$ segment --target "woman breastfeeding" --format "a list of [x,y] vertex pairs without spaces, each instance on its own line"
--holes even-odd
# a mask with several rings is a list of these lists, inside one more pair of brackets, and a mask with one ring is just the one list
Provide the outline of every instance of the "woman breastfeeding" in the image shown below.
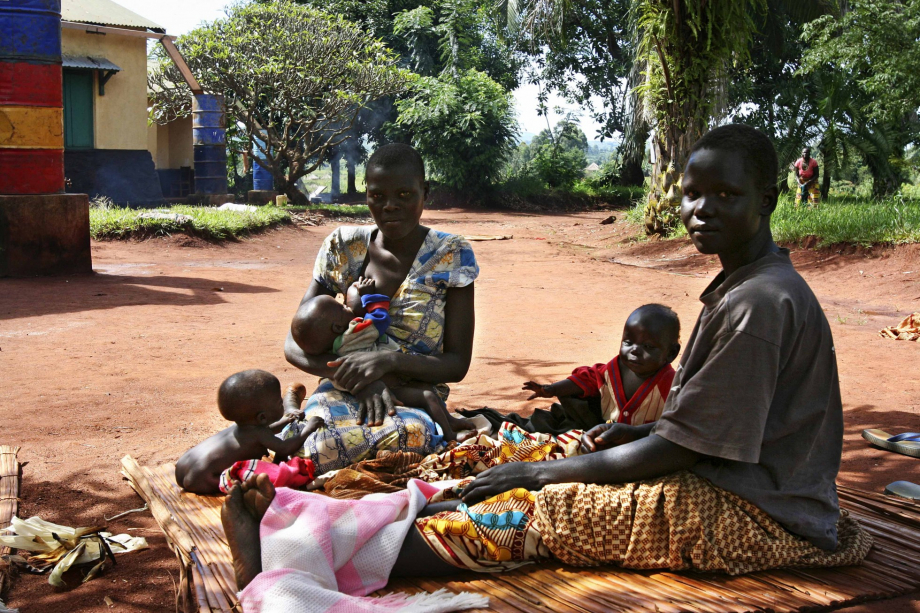
[[307,355],[289,334],[284,348],[287,360],[301,370],[323,378],[305,407],[307,417],[321,416],[327,424],[304,442],[303,453],[315,462],[319,474],[372,457],[380,450],[430,453],[438,440],[433,420],[421,409],[398,407],[389,387],[412,381],[434,384],[442,398],[447,396],[447,383],[463,380],[470,366],[474,328],[474,281],[480,272],[470,245],[463,238],[427,228],[419,223],[429,191],[422,158],[411,146],[391,143],[376,150],[366,165],[367,201],[375,226],[340,227],[326,238],[317,256],[311,283],[301,303],[322,295],[344,294],[360,276],[375,281],[375,293],[390,297],[388,339],[399,351],[355,352],[341,357],[331,354]]

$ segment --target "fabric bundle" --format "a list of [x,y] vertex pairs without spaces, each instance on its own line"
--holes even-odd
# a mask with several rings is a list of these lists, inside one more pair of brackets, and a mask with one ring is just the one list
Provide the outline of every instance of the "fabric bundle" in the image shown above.
[[898,340],[903,340],[916,341],[920,340],[920,312],[916,312],[908,316],[897,325],[884,328],[878,334],[884,338],[892,338]]

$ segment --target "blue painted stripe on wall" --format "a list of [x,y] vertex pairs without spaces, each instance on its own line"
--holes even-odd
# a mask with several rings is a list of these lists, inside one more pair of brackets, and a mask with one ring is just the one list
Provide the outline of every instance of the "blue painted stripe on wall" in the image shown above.
[[61,49],[60,0],[8,0],[0,3],[0,60],[19,60],[42,61],[49,63],[60,63]]

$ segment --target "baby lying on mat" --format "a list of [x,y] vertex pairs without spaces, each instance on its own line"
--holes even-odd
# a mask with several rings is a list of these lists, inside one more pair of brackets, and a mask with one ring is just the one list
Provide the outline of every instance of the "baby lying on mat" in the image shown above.
[[[312,355],[331,353],[341,356],[360,351],[398,351],[396,344],[391,341],[385,332],[390,324],[390,297],[375,293],[375,280],[361,277],[347,289],[344,305],[329,295],[320,295],[302,304],[295,315],[291,327],[292,338],[305,353]],[[402,405],[424,409],[441,428],[445,441],[457,440],[456,432],[463,430],[477,430],[472,421],[451,416],[448,412],[446,406],[432,385],[412,381],[396,386],[389,386],[392,393]],[[336,388],[345,391],[333,381]]]
[[[177,484],[186,490],[198,494],[215,494],[228,491],[234,480],[241,480],[250,474],[263,472],[269,474],[276,486],[293,486],[304,485],[312,480],[312,461],[298,458],[279,466],[259,460],[270,450],[275,453],[275,461],[280,462],[295,454],[301,447],[308,436],[324,424],[320,417],[311,418],[296,437],[284,441],[276,436],[288,424],[303,416],[298,412],[307,390],[301,383],[290,386],[282,398],[280,382],[276,377],[263,370],[246,370],[230,376],[220,385],[217,398],[218,408],[222,416],[235,424],[217,433],[186,452],[176,464],[175,476]],[[285,405],[291,414],[285,415]]]

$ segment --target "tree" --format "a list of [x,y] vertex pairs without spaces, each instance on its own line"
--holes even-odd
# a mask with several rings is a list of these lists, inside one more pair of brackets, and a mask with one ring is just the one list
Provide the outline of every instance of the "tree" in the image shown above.
[[[265,157],[264,165],[271,171],[277,188],[296,202],[305,199],[296,187],[296,180],[318,168],[330,150],[343,142],[359,111],[374,100],[406,91],[411,81],[410,75],[396,66],[398,57],[353,23],[308,7],[282,1],[277,3],[238,5],[230,9],[227,17],[182,36],[176,43],[205,92],[224,95],[229,120],[244,124],[248,137]],[[190,93],[173,66],[161,61],[149,75],[156,116],[178,115],[185,112]]]
[[900,121],[907,115],[915,114],[920,106],[920,45],[920,0],[860,0],[849,3],[848,10],[841,16],[825,15],[805,26],[804,39],[810,44],[803,57],[803,73],[807,74],[833,67],[845,74],[867,94],[865,109],[868,116],[877,120]]
[[[602,140],[619,135],[621,163],[619,181],[624,184],[641,184],[643,180],[642,164],[648,132],[647,122],[638,110],[637,101],[631,91],[639,84],[641,75],[634,68],[635,38],[630,19],[631,3],[625,0],[585,0],[566,4],[560,14],[540,12],[527,2],[505,0],[501,5],[499,15],[511,33],[520,40],[519,44],[530,49],[534,55],[535,69],[532,78],[541,84],[540,102],[545,103],[549,91],[556,91],[570,102],[576,104],[601,125],[598,135]],[[602,101],[599,107],[595,101],[598,97]]]
[[497,178],[503,163],[510,154],[517,134],[516,120],[510,97],[502,87],[483,73],[469,68],[455,80],[448,72],[439,77],[421,77],[415,85],[412,96],[397,101],[398,119],[390,129],[391,137],[410,141],[428,163],[432,176],[449,187],[474,191],[483,190]]
[[[744,65],[749,61],[751,44],[764,15],[778,6],[790,15],[786,0],[634,0],[631,4],[631,38],[634,42],[633,74],[643,75],[644,79],[634,90],[638,95],[642,111],[653,129],[652,149],[655,162],[646,212],[647,232],[666,233],[679,223],[680,180],[681,172],[692,146],[705,130],[722,119],[727,111],[728,72],[731,67]],[[518,21],[529,26],[547,24],[559,31],[575,3],[568,0],[504,0],[510,14],[523,15]],[[828,10],[828,0],[800,0],[794,4],[810,10]],[[635,153],[638,138],[632,137],[626,142]],[[633,129],[633,135],[641,135],[641,130]]]
[[862,157],[873,177],[873,194],[878,197],[896,191],[906,177],[905,151],[908,145],[920,143],[920,125],[916,114],[920,103],[920,73],[915,69],[920,61],[920,0],[878,0],[853,2],[840,17],[826,15],[805,26],[803,38],[808,44],[799,73],[824,86],[819,105],[824,127],[820,149],[847,157],[854,151]]
[[558,122],[553,129],[546,128],[534,137],[530,144],[521,144],[514,153],[510,166],[511,176],[517,178],[527,177],[537,179],[541,184],[553,188],[567,188],[583,177],[587,161],[586,154],[589,147],[586,136],[579,127],[572,116],[568,115]]

